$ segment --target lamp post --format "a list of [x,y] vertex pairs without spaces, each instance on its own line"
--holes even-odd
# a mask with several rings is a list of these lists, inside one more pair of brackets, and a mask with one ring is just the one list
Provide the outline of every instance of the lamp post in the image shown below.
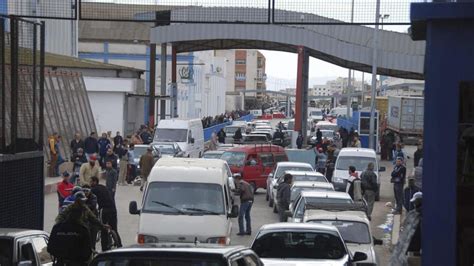
[[376,91],[377,79],[376,81],[377,75],[377,58],[378,34],[378,30],[379,18],[381,18],[380,14],[380,0],[377,0],[376,5],[376,13],[375,17],[376,21],[374,28],[373,37],[373,46],[372,69],[372,81],[371,96],[370,115],[369,138],[369,148],[376,150],[376,144],[374,139],[375,119],[375,103]]
[[379,17],[381,20],[381,28],[383,31],[383,26],[384,20],[388,19],[390,16],[390,14],[380,14]]

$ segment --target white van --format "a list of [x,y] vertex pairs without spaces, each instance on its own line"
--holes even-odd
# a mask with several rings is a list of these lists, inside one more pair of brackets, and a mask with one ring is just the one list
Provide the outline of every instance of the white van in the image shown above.
[[[348,170],[350,166],[354,166],[360,178],[362,172],[367,168],[368,163],[374,163],[374,171],[377,176],[377,182],[380,190],[380,178],[379,172],[385,171],[385,167],[380,167],[379,169],[379,164],[376,153],[373,149],[363,148],[343,148],[339,153],[336,161],[335,168],[332,179],[332,182],[336,191],[345,191],[347,184],[347,180],[349,176]],[[376,201],[379,197],[379,193],[376,194]]]
[[185,157],[191,157],[200,158],[204,152],[204,133],[201,120],[197,119],[188,120],[170,119],[160,120],[156,129],[153,142],[176,142],[180,146],[181,150],[185,153]]
[[135,201],[130,202],[129,210],[130,214],[139,214],[140,216],[137,242],[141,244],[146,243],[169,242],[179,242],[192,243],[196,242],[229,245],[232,225],[231,218],[238,217],[238,206],[233,204],[231,189],[229,185],[230,179],[228,167],[224,161],[216,159],[162,158],[154,166],[148,178],[148,183],[145,189],[140,211]]

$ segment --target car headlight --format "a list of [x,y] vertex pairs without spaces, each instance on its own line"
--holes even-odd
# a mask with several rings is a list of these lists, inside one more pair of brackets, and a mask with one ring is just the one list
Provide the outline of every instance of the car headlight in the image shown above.
[[153,236],[146,235],[140,234],[138,234],[137,239],[137,243],[139,244],[154,243],[158,243],[158,238]]
[[345,180],[341,177],[333,177],[332,181],[336,183],[343,183],[344,181]]
[[213,244],[228,245],[230,244],[230,239],[231,238],[223,236],[225,237],[214,237],[208,238],[206,242],[209,243]]

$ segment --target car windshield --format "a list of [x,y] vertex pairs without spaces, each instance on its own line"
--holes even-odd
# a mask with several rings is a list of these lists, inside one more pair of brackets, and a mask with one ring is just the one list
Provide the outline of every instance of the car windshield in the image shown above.
[[274,178],[279,178],[284,175],[285,172],[288,171],[314,171],[312,167],[308,165],[309,166],[279,166],[277,169],[275,175],[274,173]]
[[227,151],[229,152],[224,152],[222,156],[221,155],[221,159],[226,161],[230,166],[239,166],[239,167],[244,165],[245,157],[245,153],[241,152],[233,152]]
[[304,231],[285,231],[283,232],[271,232],[260,234],[254,242],[252,248],[260,258],[309,259],[334,260],[343,258],[346,254],[344,243],[336,233]]
[[221,159],[222,155],[221,153],[204,153],[203,157],[201,158],[210,159]]
[[187,142],[187,130],[185,129],[177,129],[161,128],[157,128],[155,135],[154,141],[171,142]]
[[154,145],[161,153],[162,154],[169,154],[174,155],[176,152],[173,145],[160,144],[158,145]]
[[368,164],[371,163],[376,164],[375,158],[370,157],[352,156],[339,156],[336,162],[336,169],[339,170],[348,170],[350,165],[355,167],[357,171],[362,171],[366,169]]
[[370,244],[371,240],[368,226],[364,223],[360,222],[348,221],[343,221],[339,220],[335,221],[327,220],[311,220],[307,222],[318,223],[327,225],[331,225],[337,227],[342,237],[346,243]]
[[149,147],[145,146],[135,146],[133,151],[134,157],[138,159],[139,158],[144,154],[147,152],[147,148]]
[[151,182],[148,187],[143,210],[145,212],[167,213],[178,214],[224,214],[224,204],[222,188],[219,184],[200,183],[180,182]]
[[291,189],[291,193],[290,200],[293,201],[298,197],[301,192],[301,191],[305,190],[322,191],[328,191],[333,190],[332,188],[328,187],[323,187],[313,186],[303,187],[297,186],[299,187],[294,187]]
[[305,206],[307,204],[311,204],[330,203],[338,203],[342,204],[347,203],[353,203],[353,200],[349,198],[338,198],[318,197],[305,197],[304,199],[299,202],[295,215],[295,218],[302,218],[304,214]]
[[241,127],[226,127],[225,126],[224,131],[226,134],[232,134],[232,135]]
[[188,266],[192,265],[201,266],[226,266],[227,262],[222,259],[222,255],[191,253],[184,253],[183,251],[180,257],[181,252],[168,252],[170,253],[160,252],[159,254],[153,253],[152,257],[148,256],[141,258],[133,254],[126,257],[115,256],[107,258],[101,258],[90,265],[95,266]]
[[311,111],[310,116],[322,116],[322,112],[320,111]]

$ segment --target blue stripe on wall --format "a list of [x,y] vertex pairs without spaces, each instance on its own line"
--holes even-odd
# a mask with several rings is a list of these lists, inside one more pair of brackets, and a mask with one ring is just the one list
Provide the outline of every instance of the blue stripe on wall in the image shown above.
[[108,42],[104,42],[104,44],[102,45],[104,45],[103,49],[104,51],[104,55],[103,62],[105,63],[109,63],[109,44]]

